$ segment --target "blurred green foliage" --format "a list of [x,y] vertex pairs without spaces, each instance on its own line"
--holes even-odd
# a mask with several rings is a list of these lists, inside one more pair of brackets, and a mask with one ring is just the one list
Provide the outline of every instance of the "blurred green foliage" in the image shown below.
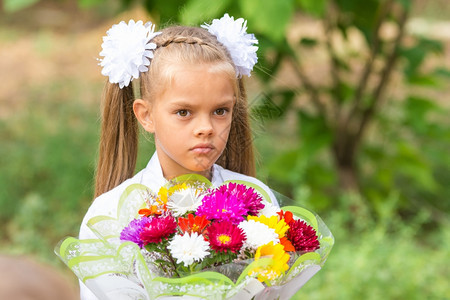
[[[405,223],[396,215],[395,205],[397,195],[393,195],[386,201],[390,203],[384,207],[382,222],[375,223],[371,220],[363,219],[358,220],[358,225],[352,231],[348,230],[346,215],[342,211],[327,215],[326,220],[327,224],[332,229],[336,239],[335,245],[323,269],[299,291],[294,299],[365,299],[369,300],[388,299],[448,299],[450,295],[450,290],[447,283],[449,273],[448,260],[448,254],[450,250],[450,229],[448,222],[431,234],[416,235],[431,216],[425,211],[420,211],[416,216]],[[342,203],[355,201],[351,199],[340,199]]]
[[[0,233],[0,248],[9,253],[24,254],[33,254],[50,263],[55,263],[53,248],[63,236],[77,236],[81,221],[92,200],[98,137],[100,127],[98,105],[80,104],[79,94],[87,88],[80,83],[68,80],[59,82],[53,82],[43,86],[34,86],[29,91],[29,102],[24,110],[5,119],[0,120],[0,137],[1,141],[0,154],[0,223],[4,224]],[[143,136],[139,152],[137,167],[141,170],[148,161],[149,153],[153,153],[153,143]],[[101,86],[91,86],[101,93]]]
[[[2,224],[8,224],[1,232],[0,240],[10,242],[14,249],[18,245],[18,250],[26,244],[28,250],[42,255],[44,251],[48,252],[61,236],[77,233],[77,228],[92,195],[92,180],[94,165],[95,146],[97,137],[97,115],[84,106],[80,105],[76,98],[76,93],[72,94],[71,99],[63,102],[58,102],[62,94],[66,95],[67,89],[73,91],[82,87],[70,86],[70,82],[58,82],[49,86],[37,88],[31,91],[27,108],[20,113],[12,115],[5,120],[0,121],[0,135],[2,142],[0,149],[0,207],[1,205],[0,218]],[[49,258],[49,252],[42,256]]]

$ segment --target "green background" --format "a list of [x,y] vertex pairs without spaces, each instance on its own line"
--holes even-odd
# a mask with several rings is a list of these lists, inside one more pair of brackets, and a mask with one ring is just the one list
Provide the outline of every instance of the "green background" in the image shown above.
[[[254,141],[258,151],[258,177],[275,189],[295,200],[297,204],[316,211],[335,235],[336,244],[324,268],[298,292],[295,299],[450,299],[449,277],[450,254],[450,157],[449,97],[450,87],[450,9],[445,1],[279,0],[174,1],[90,0],[68,1],[4,0],[0,18],[0,141],[0,248],[3,255],[24,255],[54,268],[72,284],[76,285],[75,278],[53,253],[53,248],[64,236],[76,236],[83,216],[92,200],[93,186],[100,120],[100,97],[104,81],[96,60],[105,31],[120,20],[136,19],[151,20],[158,24],[200,24],[227,13],[248,19],[249,32],[254,32],[260,41],[259,62],[252,77],[247,82],[249,103],[253,118]],[[153,150],[152,137],[142,134],[137,171],[144,166]]]

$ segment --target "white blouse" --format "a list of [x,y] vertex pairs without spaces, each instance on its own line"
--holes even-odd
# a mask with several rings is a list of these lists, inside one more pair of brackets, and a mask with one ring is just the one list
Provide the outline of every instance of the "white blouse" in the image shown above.
[[[79,239],[96,239],[97,237],[87,226],[87,221],[94,217],[101,215],[115,217],[117,213],[118,202],[123,191],[132,184],[139,183],[145,185],[153,191],[158,191],[161,186],[165,185],[168,181],[164,178],[161,166],[158,157],[157,152],[155,152],[146,167],[133,177],[125,181],[111,190],[101,195],[95,199],[89,208],[81,224],[79,236]],[[212,183],[213,187],[218,187],[224,182],[230,180],[241,180],[256,184],[262,188],[267,192],[271,199],[272,204],[279,206],[278,202],[270,189],[258,179],[228,170],[216,164],[213,165]],[[96,300],[98,299],[80,280],[80,296],[81,300]]]

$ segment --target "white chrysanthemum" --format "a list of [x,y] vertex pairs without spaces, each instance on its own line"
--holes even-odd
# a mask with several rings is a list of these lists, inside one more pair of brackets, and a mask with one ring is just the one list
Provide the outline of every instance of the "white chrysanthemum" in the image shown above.
[[203,236],[199,234],[195,232],[191,234],[186,233],[183,235],[175,235],[174,237],[167,247],[170,251],[171,255],[177,260],[177,263],[183,263],[186,267],[190,265],[195,261],[199,261],[209,254],[209,243],[204,240]]
[[188,187],[176,191],[171,194],[167,203],[167,207],[172,211],[173,216],[178,217],[183,215],[188,212],[192,212],[196,211],[198,207],[202,204],[203,195],[200,190],[194,188]]
[[201,26],[206,29],[217,38],[217,40],[227,48],[237,69],[237,76],[240,77],[243,75],[250,76],[250,73],[257,61],[257,57],[256,52],[259,48],[253,45],[258,43],[258,41],[253,34],[249,34],[246,32],[247,28],[247,21],[242,18],[235,20],[226,13],[221,19],[214,19],[210,25],[206,24]]
[[276,206],[271,203],[268,202],[263,200],[262,202],[264,205],[264,209],[263,207],[260,211],[259,209],[258,216],[259,216],[263,215],[269,218],[272,216],[276,216],[279,211],[280,211],[279,207]]
[[272,241],[275,245],[280,242],[278,235],[273,228],[271,228],[264,224],[253,220],[244,221],[239,224],[238,227],[241,228],[246,236],[246,239],[243,246],[244,248],[248,248],[256,250],[259,247],[268,243]]
[[107,31],[107,35],[103,37],[102,51],[99,54],[105,58],[101,59],[99,65],[103,67],[102,72],[103,76],[108,76],[111,83],[118,83],[121,88],[129,85],[130,81],[139,77],[139,72],[143,72],[147,71],[150,64],[150,59],[153,58],[153,50],[156,49],[156,44],[148,42],[161,32],[154,32],[154,26],[149,22],[144,25],[142,21],[135,22],[134,20],[130,20],[128,24],[123,21],[114,25]]

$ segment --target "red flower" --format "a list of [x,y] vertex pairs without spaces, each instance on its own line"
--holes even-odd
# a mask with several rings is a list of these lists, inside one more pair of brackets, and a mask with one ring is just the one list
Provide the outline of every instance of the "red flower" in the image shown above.
[[207,221],[206,216],[194,216],[193,214],[189,214],[187,218],[180,217],[178,220],[178,225],[182,231],[184,233],[188,232],[190,234],[194,232],[201,234],[207,225],[211,223],[212,222],[208,220]]
[[222,252],[231,251],[229,252],[237,253],[241,248],[245,239],[245,236],[242,230],[236,225],[228,221],[224,221],[222,222],[215,222],[211,224],[208,228],[208,235],[211,248],[217,252]]
[[287,234],[288,239],[291,241],[296,251],[306,252],[310,252],[320,248],[320,244],[318,240],[316,232],[313,227],[310,226],[301,220],[296,220],[289,224],[290,228]]
[[160,243],[163,239],[167,239],[171,235],[175,233],[176,231],[177,224],[175,220],[171,215],[169,215],[162,217],[153,217],[145,226],[142,230],[140,234],[140,238],[143,242],[145,246],[150,243]]

